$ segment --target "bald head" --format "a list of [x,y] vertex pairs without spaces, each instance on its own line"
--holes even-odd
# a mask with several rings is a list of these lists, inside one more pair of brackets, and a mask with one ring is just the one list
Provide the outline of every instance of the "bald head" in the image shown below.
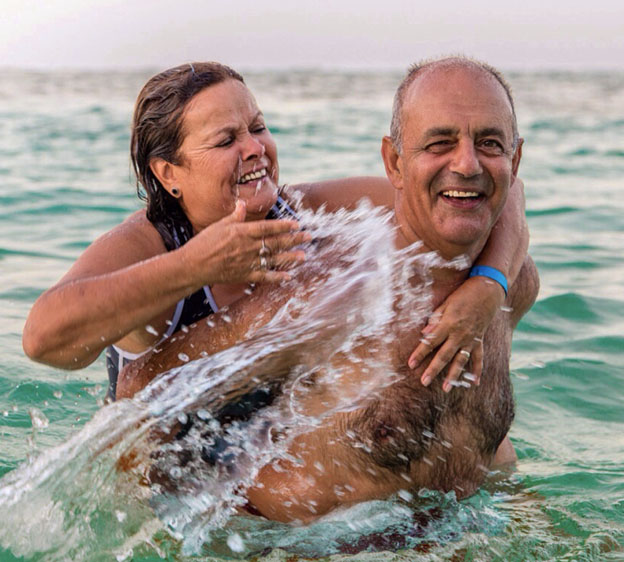
[[432,73],[450,73],[457,70],[465,70],[480,73],[499,84],[505,94],[510,106],[512,122],[513,145],[515,149],[519,137],[514,103],[510,87],[500,72],[488,64],[465,57],[457,56],[423,61],[410,66],[407,74],[397,89],[394,99],[390,133],[393,144],[400,155],[402,148],[404,121],[404,106],[410,88],[415,81]]

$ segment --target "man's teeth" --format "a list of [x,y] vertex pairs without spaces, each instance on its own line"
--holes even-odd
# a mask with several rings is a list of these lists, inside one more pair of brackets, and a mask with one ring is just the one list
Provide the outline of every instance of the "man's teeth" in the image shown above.
[[267,171],[265,167],[263,169],[245,174],[236,182],[241,184],[258,179],[267,176]]
[[462,198],[478,197],[479,193],[475,192],[459,191],[452,190],[448,191],[445,191],[441,194],[447,197]]

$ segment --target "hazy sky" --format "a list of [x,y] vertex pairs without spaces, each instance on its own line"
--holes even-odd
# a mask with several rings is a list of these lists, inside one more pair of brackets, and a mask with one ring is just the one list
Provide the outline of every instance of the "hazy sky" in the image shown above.
[[620,0],[515,0],[509,1],[461,0],[333,0],[254,0],[58,0],[0,0],[0,67],[59,68],[110,68],[165,67],[193,60],[218,60],[240,69],[301,66],[308,67],[403,68],[418,58],[443,54],[462,53],[485,60],[504,69],[553,69],[624,68],[624,2]]

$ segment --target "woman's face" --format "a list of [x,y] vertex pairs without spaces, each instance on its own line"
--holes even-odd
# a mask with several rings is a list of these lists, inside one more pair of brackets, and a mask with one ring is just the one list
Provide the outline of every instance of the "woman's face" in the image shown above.
[[172,165],[173,183],[181,192],[180,203],[196,232],[217,221],[233,211],[238,198],[245,200],[247,211],[246,220],[255,220],[264,218],[276,200],[278,175],[277,149],[274,141],[264,122],[264,118],[248,88],[242,82],[232,79],[204,89],[194,96],[188,104],[183,115],[182,132],[184,139],[179,151],[180,165]]

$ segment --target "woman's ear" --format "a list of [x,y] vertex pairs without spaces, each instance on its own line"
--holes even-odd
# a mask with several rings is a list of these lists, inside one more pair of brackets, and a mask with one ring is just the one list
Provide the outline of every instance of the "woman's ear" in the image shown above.
[[177,167],[173,164],[159,157],[151,159],[150,164],[150,168],[155,177],[156,177],[167,192],[177,198],[181,195],[177,179]]
[[403,189],[402,166],[402,159],[393,142],[389,136],[384,136],[382,140],[381,152],[387,176],[393,186],[397,189]]

